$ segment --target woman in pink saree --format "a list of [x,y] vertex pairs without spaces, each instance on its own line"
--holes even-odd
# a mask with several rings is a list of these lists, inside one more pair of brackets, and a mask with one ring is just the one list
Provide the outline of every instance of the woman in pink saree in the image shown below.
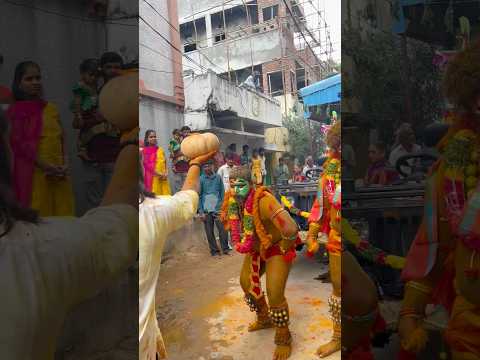
[[144,169],[144,181],[146,189],[156,195],[172,195],[168,181],[168,170],[165,155],[163,149],[157,145],[156,132],[153,130],[147,130],[145,134],[144,145],[142,153],[142,158]]
[[64,138],[57,108],[54,104],[46,101],[42,97],[42,88],[40,67],[34,62],[28,61],[17,64],[12,89],[15,102],[8,108],[7,115],[11,127],[10,140],[13,156],[13,171],[14,189],[18,202],[25,207],[30,207],[38,211],[41,216],[72,216],[74,212],[72,187],[68,173],[68,163],[64,146]]

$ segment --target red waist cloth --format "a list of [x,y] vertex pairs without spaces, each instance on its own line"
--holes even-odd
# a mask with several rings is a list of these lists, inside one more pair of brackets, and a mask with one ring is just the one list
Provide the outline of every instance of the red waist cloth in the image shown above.
[[265,257],[261,260],[265,260],[265,261],[274,256],[283,255],[284,259],[287,262],[292,262],[296,257],[296,246],[300,244],[301,243],[301,239],[297,236],[297,238],[293,245],[284,254],[283,253],[279,245],[280,244],[276,244],[267,249],[265,253]]

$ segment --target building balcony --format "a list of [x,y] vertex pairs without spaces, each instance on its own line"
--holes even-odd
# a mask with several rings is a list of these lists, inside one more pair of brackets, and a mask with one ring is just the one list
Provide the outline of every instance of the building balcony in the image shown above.
[[282,36],[281,27],[275,19],[274,21],[266,22],[252,26],[239,26],[237,30],[224,33],[220,36],[213,34],[209,37],[200,38],[196,41],[184,42],[184,49],[186,56],[183,60],[183,67],[184,71],[191,71],[193,68],[195,73],[203,72],[198,65],[201,64],[203,68],[208,68],[217,73],[224,73],[262,64],[273,60],[282,58],[282,43],[285,41]]
[[279,102],[258,92],[231,83],[212,72],[201,75],[188,76],[184,78],[185,94],[185,124],[189,126],[196,131],[208,130],[225,134],[233,134],[253,138],[264,138],[266,128],[282,127],[282,115]]

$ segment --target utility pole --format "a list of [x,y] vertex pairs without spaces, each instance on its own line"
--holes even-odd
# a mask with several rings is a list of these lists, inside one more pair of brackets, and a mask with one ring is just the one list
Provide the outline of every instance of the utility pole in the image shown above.
[[404,87],[405,91],[404,90],[405,102],[405,120],[408,124],[413,122],[412,111],[412,100],[411,96],[410,75],[410,67],[408,55],[408,48],[407,37],[404,33],[401,36],[402,66],[402,70]]
[[230,65],[230,61],[229,46],[227,36],[227,29],[225,15],[225,1],[223,0],[222,3],[222,13],[224,28],[225,44],[227,52],[227,63],[228,79],[230,83],[231,81]]

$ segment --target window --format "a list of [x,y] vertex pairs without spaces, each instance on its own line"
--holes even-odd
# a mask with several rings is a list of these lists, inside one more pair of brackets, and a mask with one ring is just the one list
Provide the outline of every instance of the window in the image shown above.
[[297,90],[304,88],[306,85],[305,73],[305,69],[298,69],[296,70]]
[[223,32],[221,33],[220,33],[216,35],[215,36],[215,43],[221,42],[221,41],[225,40],[225,33]]
[[186,44],[184,47],[184,52],[186,53],[191,52],[197,50],[197,46],[196,43],[191,43],[193,44]]
[[268,74],[268,79],[269,91],[270,95],[275,97],[276,96],[283,95],[284,93],[283,78],[282,73],[280,70],[279,72],[275,72],[271,73]]
[[263,8],[263,21],[268,21],[277,17],[278,17],[278,5],[274,5],[269,7]]
[[196,50],[202,46],[202,43],[206,43],[206,25],[205,18],[195,19],[195,24],[191,21],[180,25],[180,37],[183,44],[183,49],[185,53],[191,52]]
[[256,4],[256,0],[255,2],[251,2],[247,3],[247,7],[252,25],[258,24],[259,21],[258,16],[258,5]]
[[214,42],[217,43],[225,40],[226,38],[226,32],[224,28],[224,20],[222,11],[217,13],[213,14],[212,13],[211,18],[212,31],[214,38]]

